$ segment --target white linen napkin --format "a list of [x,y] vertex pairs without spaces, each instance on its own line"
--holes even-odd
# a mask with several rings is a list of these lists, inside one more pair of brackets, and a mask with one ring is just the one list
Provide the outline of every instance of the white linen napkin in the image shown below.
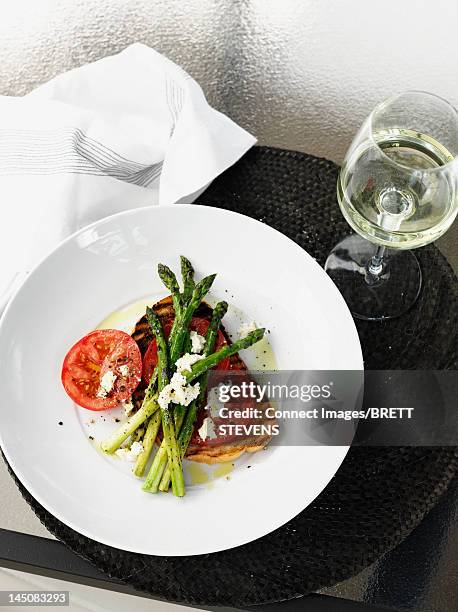
[[192,202],[214,178],[234,163],[255,143],[256,139],[225,116],[209,106],[199,85],[177,65],[144,44],[134,44],[118,54],[60,75],[22,98],[0,97],[0,310],[26,272],[68,235],[91,222],[123,210],[155,204],[168,205],[178,202]]

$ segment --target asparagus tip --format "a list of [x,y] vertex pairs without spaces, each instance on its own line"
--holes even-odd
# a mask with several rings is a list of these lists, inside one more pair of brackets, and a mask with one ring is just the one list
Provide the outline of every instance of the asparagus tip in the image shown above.
[[216,311],[220,316],[221,319],[227,311],[228,307],[228,303],[225,301],[221,301],[217,303],[214,309],[214,313]]
[[161,280],[168,289],[173,293],[179,293],[179,288],[178,283],[175,275],[171,269],[167,266],[165,264],[159,263],[157,268],[158,274]]
[[248,334],[245,338],[246,341],[250,343],[250,345],[255,343],[261,340],[264,336],[265,332],[265,328],[259,328],[255,330],[254,330]]

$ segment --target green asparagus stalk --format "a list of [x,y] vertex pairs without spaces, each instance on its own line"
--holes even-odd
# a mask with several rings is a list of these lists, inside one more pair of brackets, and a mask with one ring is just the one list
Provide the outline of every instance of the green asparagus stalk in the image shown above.
[[144,476],[143,475],[146,465],[150,456],[161,424],[161,416],[160,411],[158,411],[150,417],[146,431],[143,438],[143,450],[137,458],[133,471],[134,475],[138,477]]
[[190,299],[179,318],[179,324],[176,328],[176,333],[170,337],[170,362],[173,365],[181,355],[189,330],[188,328],[195,310],[209,290],[216,276],[217,275],[213,274],[204,278],[195,285]]
[[[185,256],[180,256],[181,264],[181,271],[183,283],[183,293],[181,294],[182,308],[183,308],[189,303],[195,284],[193,277],[194,273],[194,270],[190,261]],[[181,324],[179,316],[176,316],[169,340],[169,345],[170,347],[177,329]],[[187,353],[191,351],[191,342],[190,335],[187,333],[183,346],[182,352]]]
[[[161,479],[167,463],[167,457],[164,451],[163,445],[161,445],[148,474],[147,478],[144,484],[144,490],[155,493],[158,489],[161,482]],[[227,310],[227,302],[222,302],[215,307],[212,319],[206,334],[206,341],[204,349],[204,355],[209,354],[214,348],[220,322],[222,318]],[[175,410],[175,428],[178,433],[185,419],[186,409],[184,406],[178,405]],[[193,409],[193,404],[191,404],[188,411]]]
[[233,355],[241,350],[248,348],[262,339],[265,332],[265,328],[260,328],[251,332],[245,337],[237,341],[230,345],[226,345],[222,347],[217,351],[196,362],[189,371],[182,372],[188,383],[193,381],[207,371],[215,366],[224,359]]
[[[170,361],[172,366],[181,355],[186,344],[189,340],[189,325],[196,309],[212,285],[216,275],[207,276],[194,286],[193,269],[189,260],[181,256],[181,266],[185,296],[190,294],[182,308],[177,312],[174,301],[175,319],[169,338],[170,354]],[[166,451],[166,440],[164,435],[164,440],[155,456],[142,489],[153,493],[157,492],[164,469],[167,463],[168,455]],[[173,296],[177,286],[176,279],[172,272],[165,266],[161,266],[159,272],[163,281],[172,292]],[[177,405],[174,412],[174,423],[177,433],[183,421],[186,411],[184,406]]]
[[[155,442],[161,422],[161,418],[160,411],[156,410],[156,412],[150,416],[143,440],[143,451],[137,458],[133,471],[136,476],[142,476]],[[145,396],[140,411],[152,400],[153,396],[157,406],[158,407],[156,400],[158,393],[156,393],[156,386],[158,375],[158,367],[156,367],[153,372],[150,382],[145,392]]]
[[[194,425],[199,407],[201,406],[205,399],[208,381],[208,371],[199,378],[200,386],[199,396],[196,401],[191,403],[185,416],[184,413],[179,426],[177,423],[177,430],[179,430],[178,443],[182,459],[185,454],[194,429]],[[219,327],[222,319],[227,311],[228,305],[225,301],[217,303],[213,311],[211,321],[206,333],[203,355],[206,357],[213,353],[216,342]],[[171,475],[168,465],[159,484],[159,490],[164,491],[168,491],[170,485]]]
[[221,321],[224,316],[227,312],[228,306],[227,302],[221,300],[215,307],[213,311],[211,320],[205,336],[205,343],[203,352],[203,356],[206,357],[212,354],[214,351],[215,346]]
[[183,282],[183,292],[182,296],[184,304],[187,304],[192,294],[195,285],[193,277],[194,273],[193,267],[190,261],[184,256],[180,256],[181,267],[181,271]]
[[[219,326],[222,318],[226,312],[228,306],[226,302],[221,302],[215,307],[210,324],[207,330],[203,356],[210,354],[214,350]],[[168,490],[170,479],[170,470],[168,470],[168,478],[162,475],[166,467],[167,460],[163,453],[162,453],[148,475],[147,489],[156,492],[158,488],[162,490]],[[186,408],[182,406],[177,406],[175,413],[175,419],[176,431],[179,432],[186,415]],[[202,402],[205,395],[206,381],[203,380],[204,376],[199,379],[201,386],[197,406]],[[188,408],[188,412],[191,411],[197,413],[196,402],[192,402]],[[164,481],[163,486],[164,488],[167,481],[167,489],[161,488],[162,479]],[[202,384],[204,384],[204,389],[202,392]]]
[[145,433],[145,429],[144,426],[140,426],[131,436],[129,441],[131,446],[134,442],[141,442]]
[[[184,480],[181,461],[181,455],[178,448],[175,431],[172,412],[167,404],[161,406],[162,426],[168,461],[171,467],[172,481],[173,494],[180,497],[184,495]],[[160,394],[167,384],[169,380],[168,373],[168,349],[166,340],[160,319],[151,308],[147,308],[146,316],[156,338],[157,345],[158,373],[158,390]]]
[[157,388],[158,369],[157,366],[154,370],[147,388],[145,391],[145,395],[142,404],[142,406],[152,398],[155,396]]
[[169,346],[176,334],[177,330],[179,327],[184,305],[176,277],[172,270],[163,264],[158,264],[158,273],[162,281],[171,293],[175,315],[172,327],[169,336]]
[[176,317],[180,315],[181,311],[182,303],[180,291],[178,283],[175,275],[170,268],[163,264],[159,263],[158,266],[158,273],[160,278],[164,284],[171,293],[172,298]]
[[147,401],[144,401],[140,409],[136,413],[131,415],[109,438],[102,442],[101,447],[103,451],[110,454],[115,452],[128,437],[134,433],[136,429],[142,425],[146,419],[159,409],[159,406],[157,402],[157,393]]
[[144,491],[152,493],[157,493],[164,468],[167,464],[168,458],[165,440],[163,440],[155,456],[142,488]]

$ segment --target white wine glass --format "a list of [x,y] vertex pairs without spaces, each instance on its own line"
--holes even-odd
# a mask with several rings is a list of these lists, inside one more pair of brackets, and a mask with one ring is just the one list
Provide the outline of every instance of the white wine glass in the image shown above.
[[421,288],[422,274],[418,259],[410,249],[420,247],[438,239],[453,223],[458,211],[458,115],[454,107],[438,96],[423,91],[411,91],[392,97],[377,106],[366,120],[353,141],[347,153],[338,178],[337,193],[339,205],[346,220],[357,233],[349,236],[336,245],[327,258],[325,268],[343,295],[351,311],[356,317],[368,320],[379,320],[397,317],[409,310],[417,300]]

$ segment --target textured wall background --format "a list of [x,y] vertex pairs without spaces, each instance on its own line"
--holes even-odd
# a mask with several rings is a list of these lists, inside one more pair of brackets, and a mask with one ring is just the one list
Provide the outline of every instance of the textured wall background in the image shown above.
[[[376,3],[365,0],[231,0],[16,0],[4,1],[0,5],[0,94],[22,95],[58,73],[119,51],[132,42],[141,41],[161,51],[188,71],[202,86],[211,104],[255,134],[261,143],[305,151],[340,162],[355,131],[375,104],[393,93],[412,88],[430,90],[458,105],[458,49],[456,43],[458,4],[455,0],[384,0]],[[444,240],[447,253],[451,258],[458,231],[453,228]]]

